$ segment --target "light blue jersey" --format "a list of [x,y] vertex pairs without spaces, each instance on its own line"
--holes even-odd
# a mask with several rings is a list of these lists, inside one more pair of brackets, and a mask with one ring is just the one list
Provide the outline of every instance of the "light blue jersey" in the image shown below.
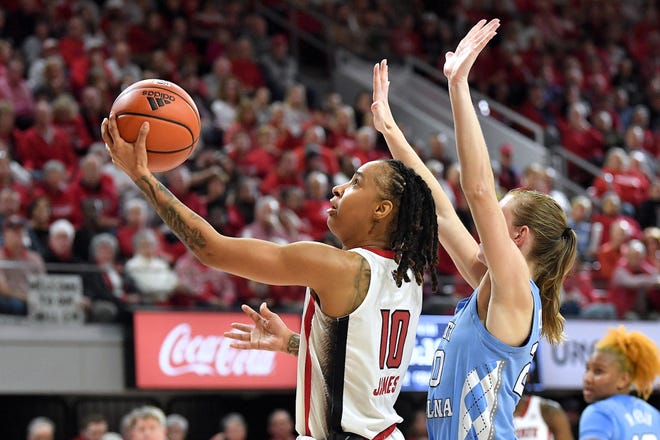
[[470,297],[459,302],[454,316],[447,326],[439,346],[435,353],[426,409],[429,440],[461,440],[514,439],[513,411],[522,394],[526,378],[540,337],[541,325],[541,305],[538,287],[530,280],[531,292],[534,303],[532,330],[527,342],[521,347],[512,347],[500,341],[490,334],[480,320],[477,311],[477,289]]
[[641,399],[628,395],[615,395],[606,399],[591,404],[582,413],[579,424],[579,436],[581,440],[587,439],[610,440],[660,440],[660,411]]

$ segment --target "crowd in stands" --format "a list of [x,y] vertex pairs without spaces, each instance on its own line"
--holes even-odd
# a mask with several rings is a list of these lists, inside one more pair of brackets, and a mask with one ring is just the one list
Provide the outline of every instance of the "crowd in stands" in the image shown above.
[[[362,163],[389,156],[370,120],[371,92],[360,93],[351,103],[335,92],[323,92],[303,80],[301,61],[292,55],[290,35],[274,27],[246,1],[204,1],[132,2],[125,0],[33,1],[3,1],[0,21],[0,313],[26,315],[30,273],[80,274],[83,284],[83,306],[89,321],[120,321],[132,306],[201,307],[225,310],[266,301],[277,310],[299,311],[305,293],[302,287],[270,287],[208,269],[199,263],[157,218],[129,179],[112,165],[100,138],[100,125],[118,92],[143,77],[167,79],[184,87],[196,101],[202,120],[202,135],[195,153],[184,165],[159,175],[173,193],[223,234],[266,239],[281,243],[310,239],[341,246],[324,225],[332,187],[347,180]],[[660,155],[660,35],[657,6],[653,1],[485,1],[423,2],[404,3],[361,0],[341,2],[309,2],[310,10],[289,9],[289,2],[271,0],[262,2],[297,23],[302,30],[371,58],[388,55],[395,62],[411,55],[441,67],[444,53],[473,21],[483,16],[499,16],[506,25],[492,47],[486,50],[472,80],[475,87],[544,127],[550,148],[559,145],[601,169],[597,177],[569,165],[568,176],[586,191],[571,197],[555,186],[556,170],[540,163],[518,171],[512,164],[516,146],[502,144],[492,164],[502,193],[519,185],[552,194],[566,210],[580,241],[580,258],[565,287],[564,315],[609,318],[657,318],[660,313],[660,183],[656,161]],[[446,134],[437,133],[415,147],[448,191],[468,227],[472,224],[459,185],[460,168],[447,156]],[[427,292],[427,311],[449,311],[458,296],[468,294],[449,258],[442,251],[438,271],[445,283],[440,293]],[[502,115],[492,115],[511,125]]]
[[[193,437],[189,434],[196,434],[198,438],[202,438],[200,430],[191,427],[188,419],[180,414],[174,413],[167,415],[158,407],[150,405],[143,405],[132,410],[123,416],[116,427],[112,427],[107,417],[99,413],[89,414],[82,418],[77,436],[70,440],[111,440],[134,439],[165,440],[185,440]],[[286,409],[276,408],[271,411],[263,421],[269,440],[292,440],[296,438],[292,416]],[[211,436],[209,440],[247,440],[249,427],[242,414],[235,412],[229,412],[221,417],[218,428],[218,432]],[[54,421],[47,417],[40,416],[31,420],[27,427],[27,440],[54,440],[56,436],[56,426]]]

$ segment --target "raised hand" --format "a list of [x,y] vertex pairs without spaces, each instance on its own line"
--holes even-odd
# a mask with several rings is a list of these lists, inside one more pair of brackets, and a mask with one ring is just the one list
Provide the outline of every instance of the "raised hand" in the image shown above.
[[258,312],[246,305],[242,305],[243,312],[251,318],[255,325],[239,323],[232,323],[231,326],[233,330],[229,332],[225,332],[224,336],[241,342],[232,342],[230,347],[238,349],[255,349],[275,351],[291,352],[290,339],[295,333],[288,328],[277,314],[273,312],[267,307],[266,303],[262,303]]
[[101,126],[101,135],[114,164],[121,169],[130,177],[134,179],[142,173],[148,173],[147,163],[146,142],[147,135],[149,131],[149,124],[145,122],[141,127],[136,142],[130,143],[124,140],[119,133],[115,115],[111,114],[109,118],[104,119]]
[[450,83],[457,83],[463,81],[467,81],[469,72],[474,62],[479,54],[491,39],[496,35],[496,31],[500,24],[499,19],[494,19],[490,21],[483,19],[478,22],[459,43],[455,51],[446,53],[446,59],[443,70],[445,75]]
[[381,133],[395,125],[394,119],[388,102],[389,86],[388,69],[387,60],[383,60],[374,66],[373,73],[373,102],[371,106],[374,126]]

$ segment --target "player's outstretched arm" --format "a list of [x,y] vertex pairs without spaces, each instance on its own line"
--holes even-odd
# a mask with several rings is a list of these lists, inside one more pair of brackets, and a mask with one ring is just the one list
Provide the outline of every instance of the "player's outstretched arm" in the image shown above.
[[348,289],[339,290],[353,282],[354,273],[347,269],[347,259],[343,251],[321,243],[303,242],[282,245],[262,240],[228,237],[220,234],[202,218],[176,198],[147,168],[146,139],[149,129],[148,123],[143,124],[135,143],[126,142],[119,134],[115,114],[102,122],[102,136],[115,165],[124,171],[135,183],[163,220],[177,236],[196,256],[204,264],[242,277],[266,284],[309,286],[321,294],[326,292],[349,291]]
[[440,184],[407,141],[403,133],[394,120],[389,103],[389,68],[386,59],[374,66],[373,75],[373,102],[371,107],[375,129],[383,134],[393,158],[400,160],[422,177],[431,190],[435,202],[438,224],[439,240],[441,244],[449,254],[465,280],[473,287],[477,286],[486,269],[477,259],[478,245],[461,221],[448,197]]
[[232,330],[223,334],[224,336],[239,342],[232,342],[231,347],[238,349],[254,349],[274,351],[281,351],[298,356],[300,336],[288,328],[277,314],[273,312],[267,307],[266,303],[262,303],[259,312],[244,304],[241,308],[254,323],[254,325],[241,323],[231,323]]

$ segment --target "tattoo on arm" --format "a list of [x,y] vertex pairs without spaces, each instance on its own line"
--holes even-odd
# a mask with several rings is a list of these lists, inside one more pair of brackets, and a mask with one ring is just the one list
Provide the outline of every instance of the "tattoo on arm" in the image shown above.
[[370,267],[365,259],[361,258],[360,266],[354,284],[354,295],[353,304],[350,311],[356,310],[363,301],[366,296],[370,284],[371,272]]
[[198,215],[188,208],[182,203],[163,185],[159,181],[155,184],[147,177],[143,176],[136,183],[141,190],[156,209],[159,215],[184,244],[194,252],[206,246],[206,240],[198,228],[190,225],[185,221],[182,214],[189,210],[192,220],[202,220]]
[[300,335],[298,334],[293,334],[290,338],[287,345],[286,350],[286,352],[293,355],[298,356],[299,349],[300,345]]

